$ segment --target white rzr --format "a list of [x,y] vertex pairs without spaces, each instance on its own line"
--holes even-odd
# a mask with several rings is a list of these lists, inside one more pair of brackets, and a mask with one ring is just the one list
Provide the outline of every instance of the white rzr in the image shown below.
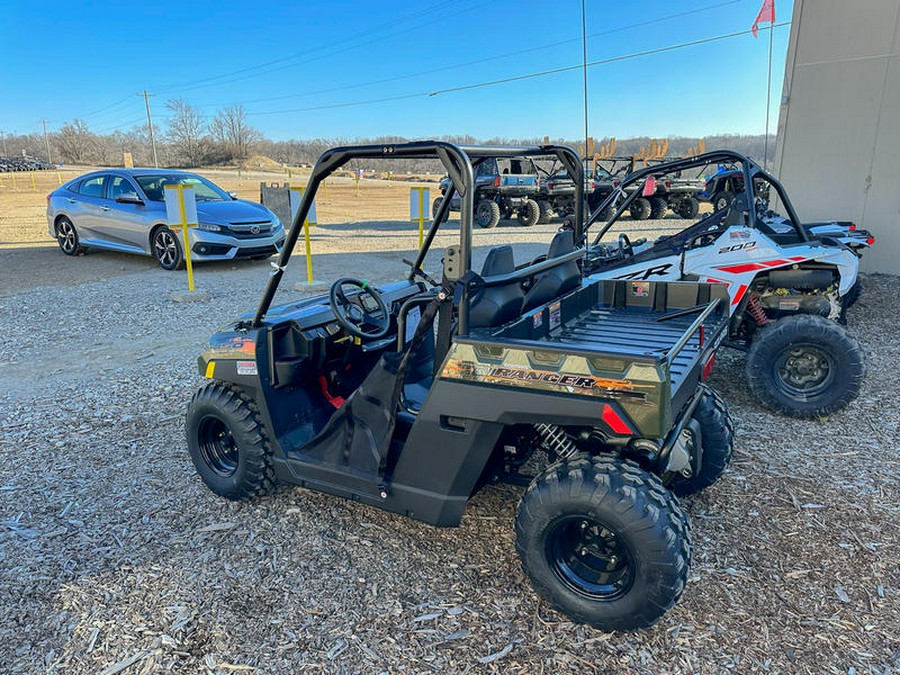
[[[654,242],[631,240],[623,231],[613,243],[599,241],[613,228],[640,190],[620,191],[598,207],[585,226],[587,231],[602,209],[617,203],[616,212],[589,244],[584,264],[586,276],[592,279],[655,280],[693,280],[727,284],[730,299],[731,319],[727,345],[747,351],[747,374],[751,390],[761,401],[780,412],[799,417],[821,417],[842,409],[857,396],[864,372],[862,352],[856,340],[840,325],[845,311],[858,294],[857,274],[860,252],[873,241],[867,233],[845,223],[823,223],[811,227],[801,225],[782,186],[750,159],[733,152],[720,151],[635,171],[622,184],[649,183],[668,172],[683,171],[725,161],[741,166],[751,190],[738,194],[727,208],[705,217],[675,235],[661,237]],[[768,196],[774,189],[787,215],[781,216],[768,210]]]

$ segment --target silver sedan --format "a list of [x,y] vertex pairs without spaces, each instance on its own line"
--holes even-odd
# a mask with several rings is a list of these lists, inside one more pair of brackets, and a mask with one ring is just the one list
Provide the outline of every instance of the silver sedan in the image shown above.
[[66,255],[77,255],[89,247],[154,256],[164,270],[180,269],[184,263],[183,240],[166,225],[164,185],[181,184],[192,187],[195,191],[199,225],[188,230],[192,261],[223,260],[239,258],[266,258],[280,251],[285,241],[285,230],[278,218],[262,204],[239,199],[199,175],[180,171],[156,169],[109,169],[86,174],[64,184],[47,196],[48,231]]

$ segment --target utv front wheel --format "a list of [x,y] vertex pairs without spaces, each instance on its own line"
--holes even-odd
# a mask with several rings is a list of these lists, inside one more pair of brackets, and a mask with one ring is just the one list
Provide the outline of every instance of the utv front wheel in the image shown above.
[[649,198],[651,208],[649,217],[654,220],[664,218],[667,210],[668,210],[668,203],[663,197],[654,196]]
[[630,206],[630,215],[633,220],[645,220],[651,215],[651,205],[648,199],[639,196]]
[[769,324],[754,339],[747,358],[747,373],[750,389],[757,398],[770,408],[787,415],[800,418],[813,418],[827,416],[844,408],[857,397],[864,374],[863,354],[859,343],[836,323],[820,316],[797,315],[784,318]]
[[721,476],[731,461],[733,449],[734,426],[726,403],[715,391],[708,389],[694,411],[693,418],[699,424],[701,457],[700,467],[697,473],[688,477],[678,475],[668,483],[668,487],[678,496],[695,494],[714,484]]
[[186,433],[189,452],[202,481],[215,493],[226,498],[237,500],[268,493],[274,486],[271,447],[256,404],[247,394],[236,388],[220,382],[212,382],[198,389],[189,406],[186,418]]
[[538,224],[546,224],[552,221],[553,215],[553,210],[549,204],[544,201],[538,202],[539,206],[540,216],[539,214]]
[[699,212],[699,201],[694,197],[689,197],[682,200],[678,205],[677,212],[680,217],[684,219],[692,219],[696,218]]
[[527,198],[517,211],[517,217],[519,224],[526,227],[530,227],[537,224],[541,215],[541,210],[537,201]]
[[678,600],[686,584],[691,556],[690,525],[675,496],[655,477],[632,462],[610,456],[590,458],[583,457],[553,465],[533,481],[519,503],[516,521],[516,545],[524,572],[542,597],[574,620],[604,630],[630,630],[652,625]]

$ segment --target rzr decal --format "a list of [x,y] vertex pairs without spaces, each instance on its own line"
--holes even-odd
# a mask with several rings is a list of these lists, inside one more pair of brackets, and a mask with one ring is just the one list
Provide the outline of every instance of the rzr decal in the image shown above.
[[615,277],[617,279],[632,280],[630,279],[645,280],[653,276],[665,276],[668,271],[673,266],[672,262],[647,268],[646,270],[641,270],[624,275]]
[[741,274],[787,265],[805,260],[805,256],[795,256],[789,258],[758,262],[722,266],[718,266],[714,269],[733,274]]

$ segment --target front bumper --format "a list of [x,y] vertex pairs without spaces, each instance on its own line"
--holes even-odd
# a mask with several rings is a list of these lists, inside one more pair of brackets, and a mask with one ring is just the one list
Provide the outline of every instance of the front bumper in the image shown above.
[[267,235],[251,238],[239,238],[225,234],[205,231],[197,228],[191,228],[189,232],[189,238],[192,260],[201,261],[230,260],[277,254],[283,247],[286,236],[284,229],[280,227]]

